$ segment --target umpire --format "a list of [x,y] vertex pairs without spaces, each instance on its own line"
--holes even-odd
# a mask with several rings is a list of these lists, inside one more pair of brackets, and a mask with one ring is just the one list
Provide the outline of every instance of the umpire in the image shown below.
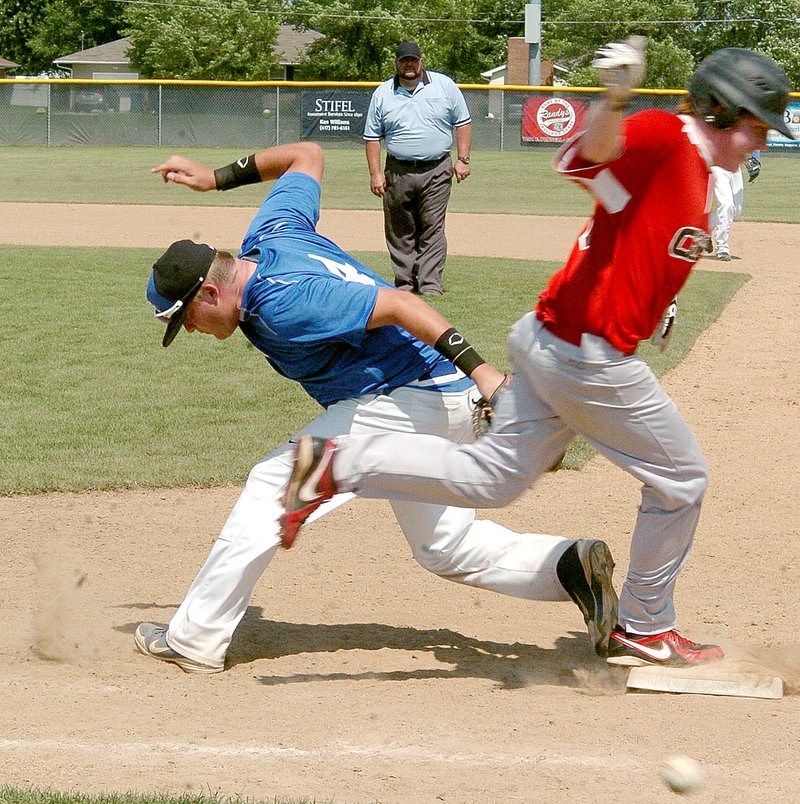
[[[401,42],[395,53],[395,75],[377,87],[372,96],[365,125],[364,137],[372,193],[383,199],[385,234],[397,288],[427,296],[443,294],[442,277],[446,255],[445,218],[454,174],[458,183],[470,176],[470,154],[472,138],[471,117],[462,93],[450,78],[442,74],[426,70],[419,46],[413,42]],[[385,141],[387,153],[385,168],[381,170],[381,140]],[[454,163],[450,155],[455,130],[458,158]]]

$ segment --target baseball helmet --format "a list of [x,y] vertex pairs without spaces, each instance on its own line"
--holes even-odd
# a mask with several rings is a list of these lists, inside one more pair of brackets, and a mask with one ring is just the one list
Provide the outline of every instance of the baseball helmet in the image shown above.
[[770,58],[750,50],[741,48],[723,48],[711,54],[701,62],[690,81],[688,91],[694,109],[707,122],[720,130],[733,127],[743,111],[748,112],[785,136],[794,139],[794,135],[785,123],[784,114],[790,89],[789,82],[782,68]]

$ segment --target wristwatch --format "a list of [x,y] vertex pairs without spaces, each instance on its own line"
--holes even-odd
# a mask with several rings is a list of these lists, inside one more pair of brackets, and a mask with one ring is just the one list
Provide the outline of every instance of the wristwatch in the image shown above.
[[458,160],[459,161],[466,165],[470,165],[471,160],[469,156],[460,156],[459,155]]

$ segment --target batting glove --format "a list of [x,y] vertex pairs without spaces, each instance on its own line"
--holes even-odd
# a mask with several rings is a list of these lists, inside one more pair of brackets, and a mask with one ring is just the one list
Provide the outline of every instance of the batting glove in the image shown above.
[[611,43],[598,50],[591,66],[596,69],[606,90],[606,96],[612,108],[620,108],[628,104],[633,89],[639,86],[644,76],[646,63],[644,54],[647,38],[640,36],[631,36],[624,42]]

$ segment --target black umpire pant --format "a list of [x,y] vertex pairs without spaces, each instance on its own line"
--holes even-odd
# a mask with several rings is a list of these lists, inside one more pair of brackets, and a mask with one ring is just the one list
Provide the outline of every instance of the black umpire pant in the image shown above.
[[443,293],[442,276],[447,250],[445,231],[445,219],[452,186],[453,169],[451,157],[449,152],[439,159],[427,161],[398,160],[391,155],[387,156],[384,173],[387,182],[383,200],[385,235],[395,277],[395,287],[422,294],[438,295]]

